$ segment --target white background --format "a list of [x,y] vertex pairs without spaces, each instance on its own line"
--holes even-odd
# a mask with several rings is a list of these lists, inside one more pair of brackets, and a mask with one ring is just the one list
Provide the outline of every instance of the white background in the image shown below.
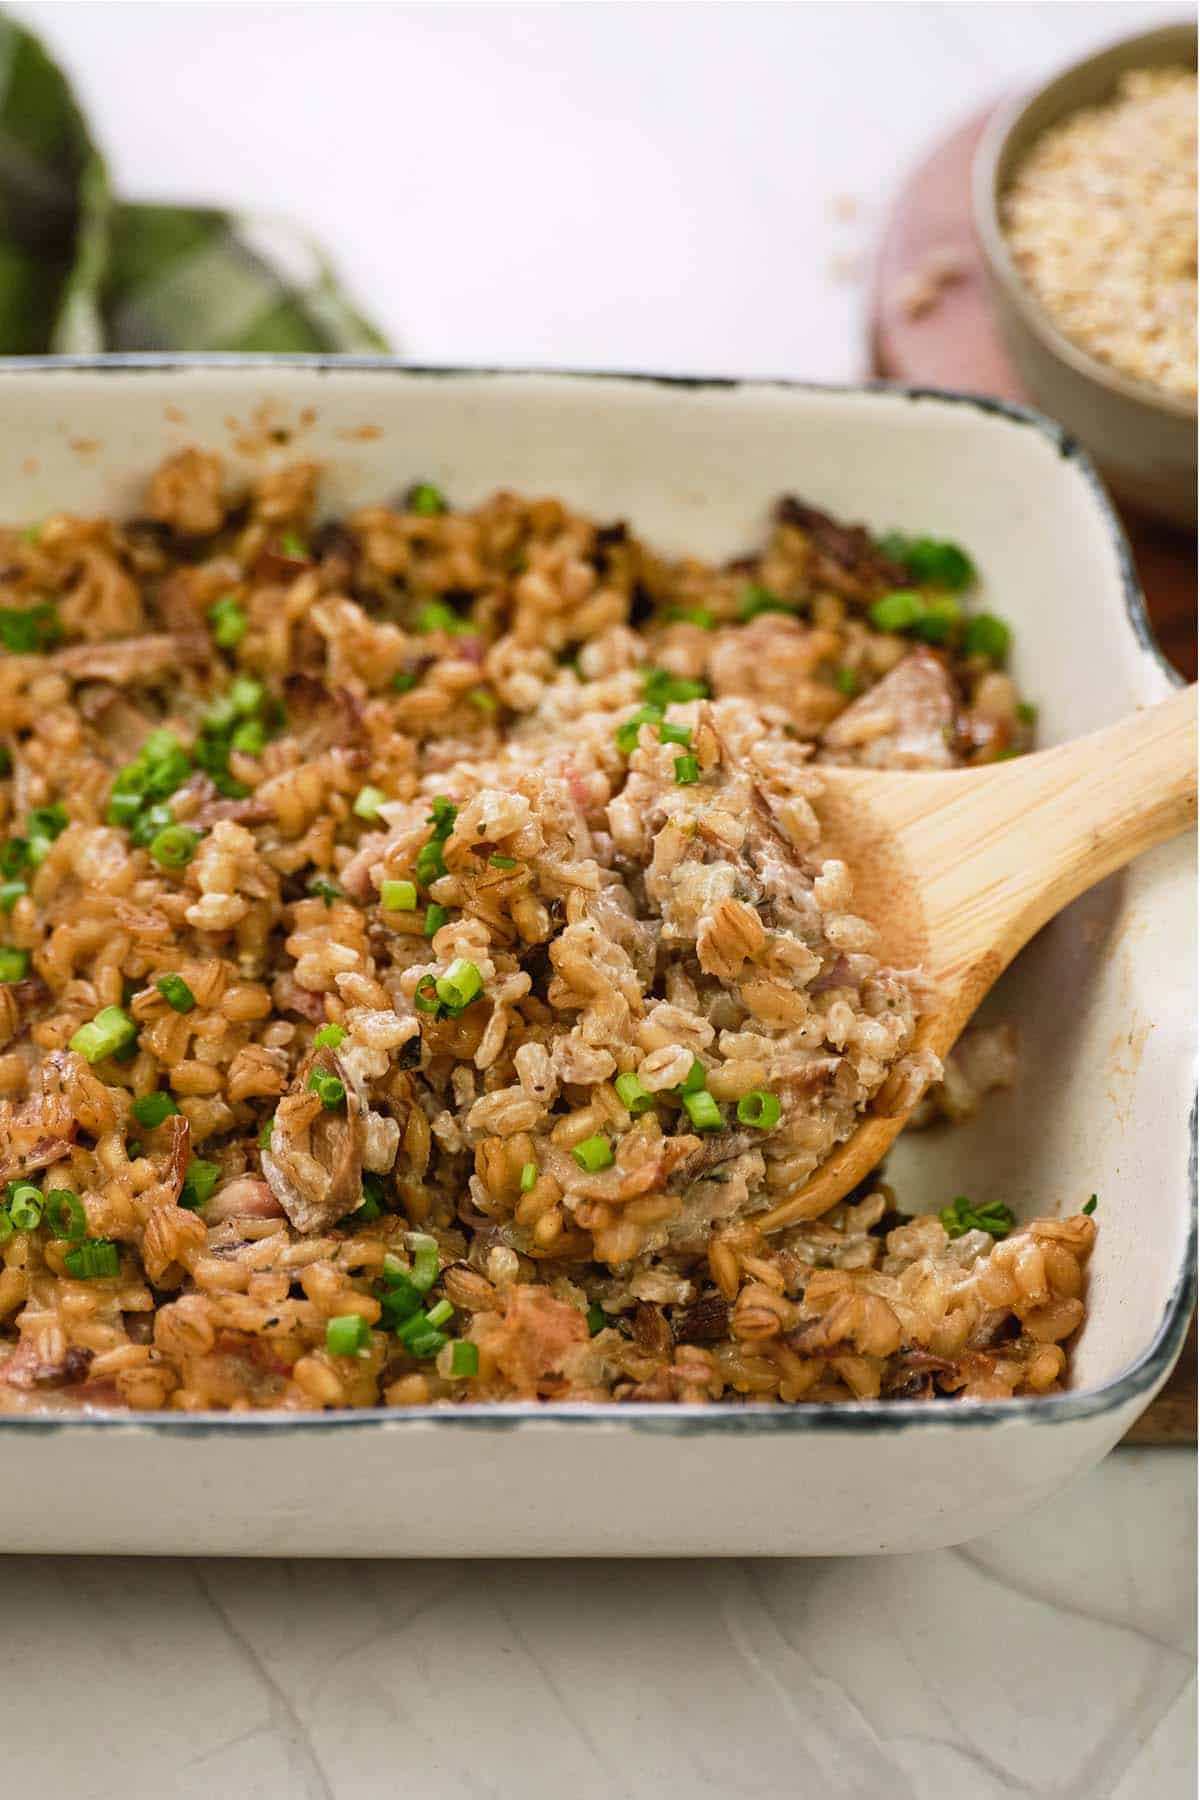
[[[7,1793],[70,1799],[378,1800],[397,1792],[432,1800],[661,1800],[666,1797],[851,1800],[1190,1800],[1194,1792],[1194,1457],[1123,1451],[1031,1519],[963,1550],[887,1560],[633,1565],[319,1564],[0,1560],[0,1718]],[[1093,46],[1186,10],[1138,4],[494,4],[326,4],[39,4],[16,7],[69,66],[123,195],[238,205],[305,223],[404,356],[419,360],[854,377],[864,365],[863,288],[834,278],[834,259],[868,254],[889,194],[932,141],[981,106]],[[852,222],[834,216],[839,194],[861,202]]]

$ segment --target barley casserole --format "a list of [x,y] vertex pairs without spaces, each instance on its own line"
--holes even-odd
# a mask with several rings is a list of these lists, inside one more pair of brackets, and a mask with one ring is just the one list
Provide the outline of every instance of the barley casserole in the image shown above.
[[1011,1033],[969,1033],[944,1070],[913,1045],[921,975],[881,965],[844,866],[821,851],[821,762],[941,769],[1022,752],[1034,723],[1004,669],[1007,627],[969,603],[973,566],[954,544],[848,528],[792,497],[779,501],[761,551],[721,567],[655,555],[623,522],[598,524],[557,501],[500,492],[473,510],[452,510],[434,485],[318,525],[316,466],[290,462],[239,491],[213,453],[190,448],[153,473],[141,516],[122,523],[57,516],[0,533],[0,1411],[328,1408],[503,1400],[796,1402],[1046,1393],[1062,1384],[1094,1232],[1090,1209],[1017,1227],[1002,1199],[940,1196],[911,1216],[877,1177],[827,1214],[765,1237],[755,1217],[808,1176],[869,1107],[963,1116],[1013,1074]]

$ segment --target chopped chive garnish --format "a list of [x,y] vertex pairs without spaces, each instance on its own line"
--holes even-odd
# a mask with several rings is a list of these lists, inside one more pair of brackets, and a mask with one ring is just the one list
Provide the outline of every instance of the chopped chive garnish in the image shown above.
[[0,642],[6,650],[14,654],[30,654],[45,651],[58,643],[62,635],[62,628],[56,609],[48,603],[41,603],[26,609],[0,608]]
[[230,741],[231,750],[244,754],[256,757],[260,755],[265,747],[267,739],[266,727],[260,719],[250,719],[239,724],[233,732]]
[[325,1110],[335,1111],[345,1102],[346,1092],[345,1084],[337,1077],[315,1069],[310,1075],[308,1083],[309,1090],[317,1093]]
[[12,1236],[14,1232],[13,1222],[6,1208],[0,1205],[0,1244],[7,1242]]
[[451,1378],[468,1378],[476,1376],[479,1371],[479,1351],[477,1345],[467,1340],[456,1340],[451,1344],[450,1371]]
[[837,690],[849,699],[855,697],[859,690],[859,679],[854,670],[848,667],[841,667],[836,671],[834,679]]
[[528,1162],[522,1165],[519,1181],[520,1192],[525,1193],[531,1192],[537,1182],[538,1174],[537,1164],[533,1162]]
[[188,1163],[177,1205],[192,1211],[203,1205],[212,1195],[220,1178],[220,1168],[216,1163],[193,1156]]
[[1016,709],[1016,716],[1019,723],[1030,727],[1036,723],[1038,714],[1036,705],[1028,702],[1018,702]]
[[197,1004],[194,994],[184,979],[177,974],[167,974],[157,979],[155,985],[158,991],[172,1009],[180,1013],[186,1013],[193,1009]]
[[453,1307],[450,1301],[443,1298],[427,1311],[426,1318],[427,1324],[432,1328],[437,1328],[448,1321],[453,1315]]
[[329,1047],[335,1049],[344,1041],[348,1034],[343,1026],[335,1022],[331,1022],[320,1028],[315,1034],[313,1040],[313,1047]]
[[483,984],[482,976],[474,963],[464,958],[457,958],[451,964],[444,975],[436,981],[436,991],[440,1000],[449,1007],[462,1009],[467,1006],[482,992]]
[[519,866],[518,859],[498,854],[493,854],[488,857],[489,866],[506,871],[516,870]]
[[676,759],[674,763],[674,779],[676,785],[692,785],[698,783],[700,779],[700,772],[698,760],[695,756],[690,754]]
[[337,1356],[355,1356],[368,1353],[372,1335],[366,1322],[358,1313],[330,1317],[326,1327],[326,1348],[329,1354]]
[[415,1007],[418,1011],[435,1015],[439,1012],[441,1003],[437,995],[435,978],[429,973],[421,977],[414,992],[413,1001]]
[[497,699],[490,689],[481,686],[471,689],[468,693],[467,697],[470,703],[485,714],[491,714],[497,712],[499,703]]
[[693,608],[671,607],[663,614],[664,620],[668,622],[687,622],[709,631],[715,629],[717,621],[714,613],[704,608]]
[[407,510],[420,516],[431,517],[447,511],[447,503],[441,490],[434,483],[422,482],[414,485],[408,492],[406,499]]
[[209,617],[214,641],[219,648],[231,650],[237,647],[247,631],[249,622],[235,595],[229,594],[217,600],[209,609]]
[[78,1195],[71,1190],[55,1189],[46,1195],[45,1219],[52,1233],[58,1238],[73,1242],[80,1242],[86,1237],[87,1229],[86,1213]]
[[737,1106],[737,1117],[741,1124],[764,1130],[771,1130],[778,1124],[782,1113],[781,1103],[774,1094],[766,1090],[752,1090],[739,1100]]
[[27,972],[29,963],[29,952],[24,949],[11,946],[0,946],[0,984],[14,983],[23,979]]
[[8,914],[12,912],[18,900],[29,892],[27,884],[17,879],[0,884],[0,913]]
[[707,1077],[707,1071],[704,1065],[698,1059],[694,1059],[688,1074],[683,1081],[675,1091],[681,1097],[700,1091],[705,1088]]
[[601,1135],[594,1135],[587,1138],[573,1148],[572,1154],[579,1167],[590,1173],[595,1173],[611,1165],[615,1159],[609,1141]]
[[360,790],[353,804],[353,810],[356,816],[365,820],[375,820],[379,815],[379,807],[386,802],[388,797],[384,791],[375,786],[367,785]]
[[415,860],[414,869],[418,881],[427,888],[447,874],[440,840],[432,839],[422,845]]
[[407,1327],[397,1335],[401,1338],[412,1357],[420,1359],[429,1359],[435,1357],[448,1341],[447,1335],[438,1329],[430,1328],[410,1332]]
[[957,1238],[972,1230],[985,1232],[998,1239],[1005,1237],[1015,1225],[1015,1216],[1008,1206],[1000,1202],[990,1202],[976,1209],[965,1195],[955,1197],[948,1208],[942,1210],[938,1217],[951,1240]]
[[418,897],[416,885],[411,880],[383,880],[381,888],[381,905],[385,910],[411,912],[416,910]]
[[643,696],[646,701],[662,708],[673,702],[683,703],[707,697],[710,691],[708,681],[674,676],[669,671],[658,668],[643,669]]
[[640,729],[643,724],[659,724],[662,719],[662,707],[657,705],[645,705],[634,713],[615,730],[614,736],[617,747],[621,754],[628,755],[636,748],[639,740]]
[[400,670],[393,676],[391,684],[393,690],[400,695],[410,692],[417,684],[418,676],[415,672]]
[[309,547],[297,533],[290,531],[286,531],[279,537],[279,546],[282,553],[290,559],[306,561],[310,559]]
[[1098,1203],[1098,1195],[1093,1193],[1081,1209],[1082,1213],[1087,1216],[1091,1216],[1096,1210]]
[[655,1104],[654,1095],[644,1087],[637,1075],[631,1072],[622,1074],[617,1077],[614,1084],[615,1090],[622,1103],[632,1116],[638,1116],[650,1110]]
[[36,1229],[42,1220],[44,1204],[40,1190],[32,1183],[21,1182],[13,1184],[10,1194],[8,1210],[15,1229],[23,1231]]
[[163,1091],[156,1091],[135,1098],[132,1103],[131,1111],[138,1123],[147,1128],[154,1128],[179,1111],[171,1095]]
[[959,623],[962,613],[960,603],[949,595],[942,595],[927,601],[921,617],[914,626],[915,634],[924,641],[937,644],[943,643],[949,635],[951,629]]
[[200,841],[200,834],[184,826],[173,824],[159,831],[149,844],[149,854],[163,869],[180,869],[190,862]]
[[705,1088],[696,1092],[682,1094],[683,1104],[694,1127],[704,1131],[721,1129],[724,1122],[718,1106],[712,1095]]
[[271,1147],[274,1125],[274,1115],[271,1116],[260,1130],[257,1139],[258,1146],[261,1150],[270,1151]]
[[69,816],[61,804],[56,803],[51,805],[32,809],[28,815],[25,826],[28,862],[36,868],[45,860],[52,844],[70,823]]
[[440,632],[453,636],[470,635],[474,629],[470,620],[464,619],[448,604],[438,601],[431,601],[422,604],[417,610],[412,621],[414,630],[424,634]]
[[658,727],[659,741],[664,744],[674,744],[683,747],[690,746],[692,735],[690,728],[674,725],[664,720]]
[[964,643],[966,655],[982,655],[994,662],[1002,662],[1007,654],[1011,640],[1011,633],[1007,624],[996,616],[984,613],[972,618],[967,625]]
[[333,900],[342,897],[344,890],[335,880],[323,875],[318,875],[311,878],[307,885],[307,890],[310,895],[323,899],[327,908],[331,907]]
[[761,584],[753,583],[746,588],[739,611],[740,617],[745,623],[764,613],[770,612],[791,613],[794,609]]
[[894,562],[900,563],[914,580],[933,586],[959,591],[969,585],[975,577],[975,568],[967,554],[956,544],[927,537],[910,538],[899,532],[891,532],[879,540],[876,547]]
[[589,1335],[595,1337],[607,1324],[607,1317],[599,1303],[593,1302],[588,1306],[586,1315]]
[[90,1065],[114,1055],[135,1042],[137,1028],[133,1019],[120,1007],[109,1006],[104,1008],[89,1022],[78,1028],[69,1041],[69,1048],[85,1057]]
[[925,614],[925,604],[920,595],[910,590],[896,590],[875,601],[869,609],[868,616],[871,623],[876,629],[886,632],[899,632],[911,629]]
[[382,1315],[381,1322],[386,1330],[396,1331],[408,1320],[422,1313],[422,1292],[415,1286],[408,1273],[395,1264],[395,1259],[385,1259],[384,1269],[376,1291],[380,1298]]
[[98,1279],[116,1277],[119,1273],[120,1267],[118,1245],[110,1240],[98,1239],[85,1239],[78,1247],[65,1253],[64,1264],[69,1274],[78,1279]]
[[441,927],[445,924],[448,917],[448,908],[435,903],[430,903],[426,908],[424,920],[423,934],[427,938],[432,938]]
[[436,1240],[427,1234],[410,1234],[408,1242],[413,1256],[413,1262],[408,1278],[415,1289],[421,1293],[427,1292],[437,1279],[440,1267],[440,1254]]

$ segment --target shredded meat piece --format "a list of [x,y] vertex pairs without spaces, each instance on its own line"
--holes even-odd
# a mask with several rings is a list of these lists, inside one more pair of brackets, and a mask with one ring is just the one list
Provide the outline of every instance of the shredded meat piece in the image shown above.
[[37,660],[36,667],[40,670],[50,665],[77,679],[105,680],[120,685],[135,685],[151,682],[180,663],[202,664],[211,656],[211,643],[202,633],[193,636],[181,634],[157,634],[69,646]]
[[[328,1045],[310,1053],[300,1065],[294,1086],[275,1112],[270,1149],[262,1152],[263,1174],[291,1223],[302,1232],[325,1230],[354,1208],[360,1201],[364,1128],[361,1103],[339,1059]],[[331,1111],[309,1087],[310,1077],[317,1072],[343,1081],[346,1100]]]
[[883,769],[951,768],[958,762],[955,747],[956,699],[949,671],[942,657],[927,648],[912,650],[887,677],[854,702],[822,733],[819,761]]

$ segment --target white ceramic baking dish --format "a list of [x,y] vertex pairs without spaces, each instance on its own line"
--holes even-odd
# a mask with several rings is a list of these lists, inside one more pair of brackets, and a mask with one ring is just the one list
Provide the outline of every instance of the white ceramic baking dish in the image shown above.
[[[1193,1058],[1193,845],[1177,841],[1094,892],[1045,930],[995,991],[990,1009],[1020,1021],[1024,1052],[1020,1085],[968,1126],[942,1136],[910,1134],[892,1160],[903,1202],[939,1206],[957,1191],[1009,1201],[1020,1214],[1074,1208],[1097,1191],[1099,1239],[1070,1393],[1000,1404],[861,1403],[838,1408],[518,1407],[277,1417],[141,1415],[107,1421],[0,1420],[0,1470],[8,1550],[298,1555],[820,1554],[928,1549],[993,1529],[1099,1459],[1160,1387],[1180,1346],[1190,1304],[1195,1250],[1189,1119]],[[757,542],[772,498],[786,489],[850,519],[950,535],[968,545],[984,576],[986,603],[1014,623],[1016,675],[1039,706],[1043,741],[1064,740],[1160,698],[1172,680],[1153,647],[1122,533],[1087,460],[1053,425],[995,402],[920,393],[556,375],[409,370],[388,362],[142,361],[0,365],[0,518],[136,509],[144,475],[164,453],[196,440],[224,449],[236,466],[300,454],[326,463],[329,509],[391,495],[419,476],[470,504],[499,484],[557,494],[600,517],[627,516],[658,546],[724,557]]]

